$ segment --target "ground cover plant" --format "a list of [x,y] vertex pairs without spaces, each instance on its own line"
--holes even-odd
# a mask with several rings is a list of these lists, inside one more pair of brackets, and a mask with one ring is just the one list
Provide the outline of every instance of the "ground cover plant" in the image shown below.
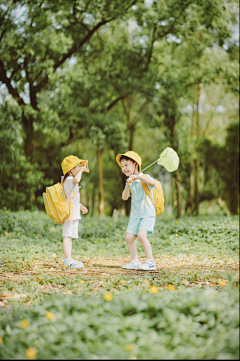
[[[0,358],[5,359],[107,359],[194,359],[236,359],[239,355],[238,341],[239,313],[238,309],[239,299],[239,262],[238,239],[239,231],[238,218],[219,215],[192,217],[184,217],[177,220],[166,216],[158,217],[154,233],[151,240],[158,270],[150,272],[122,270],[121,266],[130,260],[125,240],[127,218],[120,218],[116,225],[110,217],[100,218],[84,217],[81,222],[80,239],[74,241],[73,256],[84,261],[85,268],[77,271],[70,270],[63,265],[61,226],[55,226],[43,212],[14,212],[0,210],[0,288]],[[136,240],[141,259],[144,260],[140,244]]]

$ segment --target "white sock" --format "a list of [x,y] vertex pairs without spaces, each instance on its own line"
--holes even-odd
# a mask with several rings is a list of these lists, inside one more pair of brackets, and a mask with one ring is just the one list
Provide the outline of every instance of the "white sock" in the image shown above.
[[153,258],[151,259],[147,259],[147,261],[152,262],[154,262]]
[[69,258],[65,258],[65,261],[69,261],[73,259],[71,257]]

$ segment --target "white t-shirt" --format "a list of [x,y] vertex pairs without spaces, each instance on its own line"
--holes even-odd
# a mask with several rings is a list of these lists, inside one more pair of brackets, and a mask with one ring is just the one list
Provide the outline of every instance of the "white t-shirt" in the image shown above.
[[[74,197],[73,200],[73,220],[77,220],[81,219],[80,210],[80,199],[79,184],[75,184],[73,183],[74,177],[70,176],[68,176],[63,185],[64,190],[67,200],[68,204],[70,201],[70,200],[72,193],[76,187],[76,192]],[[70,217],[69,216],[66,220],[66,221],[70,221]]]

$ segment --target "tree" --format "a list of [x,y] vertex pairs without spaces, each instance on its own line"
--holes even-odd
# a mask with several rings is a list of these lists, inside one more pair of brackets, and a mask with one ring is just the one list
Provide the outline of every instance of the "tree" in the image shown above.
[[200,146],[200,149],[203,165],[205,172],[205,179],[206,189],[210,189],[216,198],[221,198],[225,200],[229,209],[232,214],[239,214],[239,123],[231,123],[227,129],[227,133],[224,145],[220,145],[206,139],[202,139]]
[[[222,46],[231,32],[229,25],[236,20],[230,18],[234,1],[229,1],[224,9],[220,0],[201,2],[197,0],[185,0],[142,2],[144,1],[74,1],[54,4],[50,1],[39,2],[31,1],[8,1],[8,7],[1,5],[0,47],[0,80],[17,103],[21,117],[17,118],[22,127],[22,137],[24,141],[24,151],[28,160],[44,173],[44,177],[57,180],[61,174],[60,166],[61,150],[86,136],[94,143],[97,137],[96,149],[100,156],[103,149],[112,148],[115,154],[127,148],[134,148],[134,137],[137,129],[146,126],[154,126],[159,99],[167,107],[165,91],[169,91],[169,100],[175,110],[175,120],[168,121],[170,114],[165,108],[158,116],[162,119],[165,115],[165,131],[168,127],[178,142],[176,131],[181,113],[181,102],[186,92],[196,82],[203,84],[204,75],[207,82],[217,75],[210,72],[206,61],[200,61],[201,69],[195,74],[196,67],[199,67],[199,58],[207,52],[206,48],[214,48],[217,44]],[[222,73],[226,72],[229,83],[233,84],[231,71],[220,68]],[[234,57],[234,46],[229,45],[229,56]],[[170,64],[177,73],[177,78],[174,70],[169,74]],[[111,129],[111,123],[117,124],[116,129]],[[42,191],[35,190],[36,197]],[[179,176],[177,185],[180,191]]]
[[[34,124],[41,119],[38,102],[38,94],[50,85],[52,78],[61,66],[75,54],[81,54],[85,46],[96,32],[104,25],[123,15],[137,0],[109,1],[77,1],[61,3],[57,3],[47,0],[43,2],[29,1],[22,1],[8,1],[7,5],[1,5],[1,24],[0,81],[6,85],[9,93],[15,99],[21,110],[22,124],[26,136],[24,149],[27,158],[33,163],[33,158],[35,145]],[[66,142],[70,141],[72,137],[71,132]]]

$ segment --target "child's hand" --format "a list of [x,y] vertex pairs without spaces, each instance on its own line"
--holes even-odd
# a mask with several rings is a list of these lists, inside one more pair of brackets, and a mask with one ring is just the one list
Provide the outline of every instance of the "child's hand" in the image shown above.
[[83,214],[84,214],[88,213],[88,209],[86,207],[81,204],[80,203],[80,208]]
[[138,180],[138,176],[136,175],[132,175],[127,179],[127,183],[130,185],[132,185],[137,178]]

